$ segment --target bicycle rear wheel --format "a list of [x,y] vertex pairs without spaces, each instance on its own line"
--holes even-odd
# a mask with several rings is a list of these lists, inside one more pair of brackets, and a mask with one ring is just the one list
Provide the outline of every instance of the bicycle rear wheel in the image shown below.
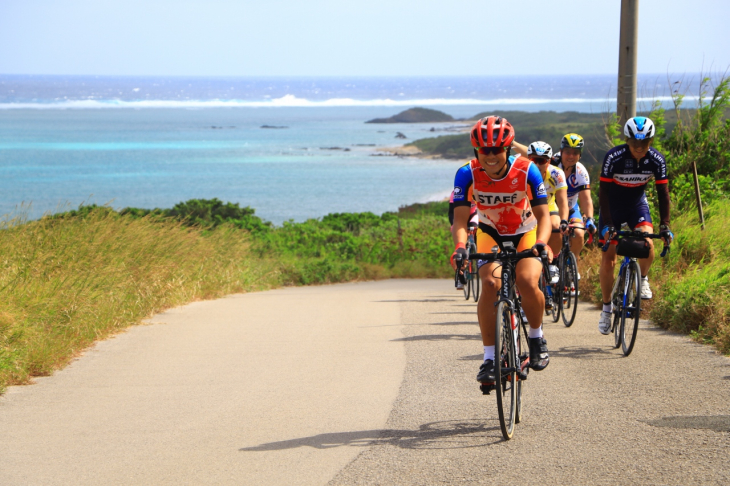
[[572,252],[568,252],[567,256],[564,263],[561,290],[565,299],[561,298],[561,304],[565,303],[562,308],[562,314],[564,325],[569,328],[573,323],[577,312],[578,302],[578,287],[577,268],[575,256]]
[[508,441],[513,436],[517,405],[517,359],[515,345],[515,333],[512,326],[513,321],[517,322],[510,307],[504,302],[500,302],[497,311],[497,321],[495,327],[495,367],[498,414],[503,437]]
[[472,261],[470,260],[465,263],[464,269],[464,276],[466,281],[463,287],[463,289],[465,300],[469,300],[471,291],[472,281],[471,271]]
[[640,318],[641,296],[641,277],[640,268],[637,261],[632,261],[627,270],[627,274],[626,278],[628,282],[626,289],[626,296],[625,300],[626,304],[621,315],[621,333],[622,349],[625,356],[627,356],[632,352],[635,342]]

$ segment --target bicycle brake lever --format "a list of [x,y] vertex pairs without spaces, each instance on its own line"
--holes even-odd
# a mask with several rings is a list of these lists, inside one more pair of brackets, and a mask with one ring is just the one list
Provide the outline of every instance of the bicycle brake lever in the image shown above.
[[663,250],[660,255],[662,258],[670,252],[670,246],[664,246]]

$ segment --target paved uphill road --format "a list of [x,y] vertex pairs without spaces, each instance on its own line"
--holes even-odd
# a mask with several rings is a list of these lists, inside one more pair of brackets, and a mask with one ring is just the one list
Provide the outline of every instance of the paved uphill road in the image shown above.
[[547,323],[546,334],[553,359],[545,372],[531,373],[524,392],[524,419],[510,442],[501,440],[494,396],[481,396],[474,378],[482,356],[474,304],[465,302],[446,280],[395,280],[379,282],[275,290],[192,304],[154,317],[152,325],[140,326],[96,346],[64,370],[29,387],[12,387],[0,400],[0,485],[92,484],[506,484],[730,484],[730,360],[702,346],[643,322],[633,354],[627,359],[611,346],[613,337],[597,333],[597,311],[583,304],[573,327]]

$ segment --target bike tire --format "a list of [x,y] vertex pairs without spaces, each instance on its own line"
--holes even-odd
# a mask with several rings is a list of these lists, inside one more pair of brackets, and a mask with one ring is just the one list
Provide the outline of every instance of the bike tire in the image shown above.
[[640,319],[641,301],[641,274],[638,262],[634,261],[629,265],[627,279],[628,281],[626,301],[626,305],[621,315],[621,334],[622,350],[625,356],[629,356],[632,351],[635,344]]
[[[478,269],[477,270],[473,275],[473,279],[474,281],[472,286],[474,302],[478,302],[480,294],[480,279]],[[477,263],[474,263],[475,267],[476,267]]]
[[468,260],[464,269],[464,275],[466,282],[463,287],[464,296],[465,300],[469,300],[471,292],[472,280],[471,271],[471,267],[472,261]]
[[512,325],[513,321],[517,322],[509,306],[504,302],[500,302],[497,309],[497,321],[495,327],[495,365],[497,404],[500,426],[504,439],[508,440],[512,438],[516,421],[517,397],[517,379],[516,366],[518,366],[515,345],[515,335]]
[[622,342],[621,323],[621,316],[623,312],[623,287],[624,273],[620,271],[618,277],[619,281],[617,287],[617,295],[613,296],[613,321],[612,328],[614,335],[614,348],[619,348]]
[[[564,265],[564,270],[563,281],[561,287],[561,292],[567,294],[566,301],[566,305],[562,307],[562,312],[563,322],[566,327],[570,327],[574,323],[577,311],[578,303],[578,284],[576,259],[573,253],[569,252]],[[571,295],[571,288],[574,288],[575,292],[574,295]],[[561,306],[563,301],[561,297]]]

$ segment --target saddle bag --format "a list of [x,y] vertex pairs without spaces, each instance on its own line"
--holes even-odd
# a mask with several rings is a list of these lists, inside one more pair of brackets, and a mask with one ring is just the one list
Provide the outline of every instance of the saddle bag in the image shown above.
[[650,246],[647,240],[642,238],[625,237],[619,239],[617,247],[617,254],[621,256],[640,259],[647,258],[650,253]]

